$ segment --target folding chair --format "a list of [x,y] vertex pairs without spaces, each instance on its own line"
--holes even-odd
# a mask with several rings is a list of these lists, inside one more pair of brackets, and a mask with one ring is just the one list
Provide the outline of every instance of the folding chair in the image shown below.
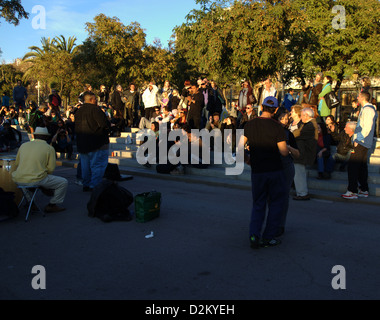
[[24,200],[25,200],[28,207],[27,213],[26,215],[25,222],[27,222],[31,211],[33,203],[37,208],[38,208],[39,212],[43,213],[44,218],[45,214],[36,203],[35,200],[37,194],[39,190],[40,190],[38,186],[27,186],[17,185],[18,188],[21,189],[22,193],[23,193],[23,197],[20,203],[19,204],[19,210]]

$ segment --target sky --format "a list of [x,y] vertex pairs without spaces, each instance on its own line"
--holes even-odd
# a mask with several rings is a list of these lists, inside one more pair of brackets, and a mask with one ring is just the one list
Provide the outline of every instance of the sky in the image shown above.
[[[29,15],[29,19],[22,19],[18,26],[7,23],[4,19],[0,19],[0,48],[2,52],[0,56],[0,62],[11,63],[17,58],[21,58],[28,52],[31,46],[41,46],[41,37],[52,38],[62,35],[66,37],[75,36],[77,45],[81,44],[88,36],[85,27],[85,22],[93,22],[96,15],[102,13],[110,17],[117,17],[124,25],[128,25],[132,22],[138,22],[145,31],[147,44],[152,44],[155,38],[159,38],[163,46],[166,47],[175,27],[185,22],[187,14],[192,10],[198,8],[194,0],[124,0],[103,1],[95,0],[62,0],[22,0],[21,2],[25,10]],[[43,15],[44,9],[46,19],[40,19]],[[44,20],[46,22],[45,29],[42,29]]]

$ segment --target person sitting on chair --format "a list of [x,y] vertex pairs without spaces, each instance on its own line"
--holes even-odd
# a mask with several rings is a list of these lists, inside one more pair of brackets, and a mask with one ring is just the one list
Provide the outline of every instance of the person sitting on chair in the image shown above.
[[64,201],[67,192],[68,182],[66,178],[52,175],[53,172],[56,166],[56,158],[55,149],[46,142],[51,138],[47,128],[37,127],[34,133],[34,140],[26,143],[22,144],[17,153],[15,165],[16,169],[12,174],[12,179],[17,185],[24,186],[36,186],[50,190],[54,190],[54,194],[49,203],[45,208],[45,212],[50,213],[63,211],[66,209],[60,206]]

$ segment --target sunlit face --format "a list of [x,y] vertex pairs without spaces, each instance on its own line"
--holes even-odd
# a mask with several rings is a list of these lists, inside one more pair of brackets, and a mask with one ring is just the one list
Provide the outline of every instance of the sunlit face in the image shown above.
[[310,119],[309,115],[305,112],[301,112],[301,119],[303,123],[305,123],[309,121]]
[[355,133],[354,132],[347,123],[344,129],[344,130],[347,135],[351,135]]

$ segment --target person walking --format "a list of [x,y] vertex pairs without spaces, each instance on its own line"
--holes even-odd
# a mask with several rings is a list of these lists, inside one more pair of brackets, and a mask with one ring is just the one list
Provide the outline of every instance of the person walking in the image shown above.
[[[286,183],[281,156],[285,156],[290,155],[285,132],[281,124],[272,118],[278,108],[278,102],[276,98],[272,97],[268,97],[262,102],[263,110],[262,116],[254,119],[245,125],[244,129],[243,144],[240,140],[239,147],[249,144],[250,155],[246,162],[251,164],[251,177],[253,204],[250,227],[250,240],[251,248],[256,249],[264,247],[276,246],[282,242],[275,238],[279,231],[282,218],[283,209],[286,199]],[[267,205],[269,209],[266,216],[266,211]]]
[[108,163],[109,149],[109,133],[110,125],[104,112],[97,106],[97,102],[95,94],[91,92],[86,92],[84,95],[84,103],[75,115],[75,127],[77,138],[77,149],[80,154],[82,175],[83,179],[83,192],[89,192],[99,184],[101,183]]

